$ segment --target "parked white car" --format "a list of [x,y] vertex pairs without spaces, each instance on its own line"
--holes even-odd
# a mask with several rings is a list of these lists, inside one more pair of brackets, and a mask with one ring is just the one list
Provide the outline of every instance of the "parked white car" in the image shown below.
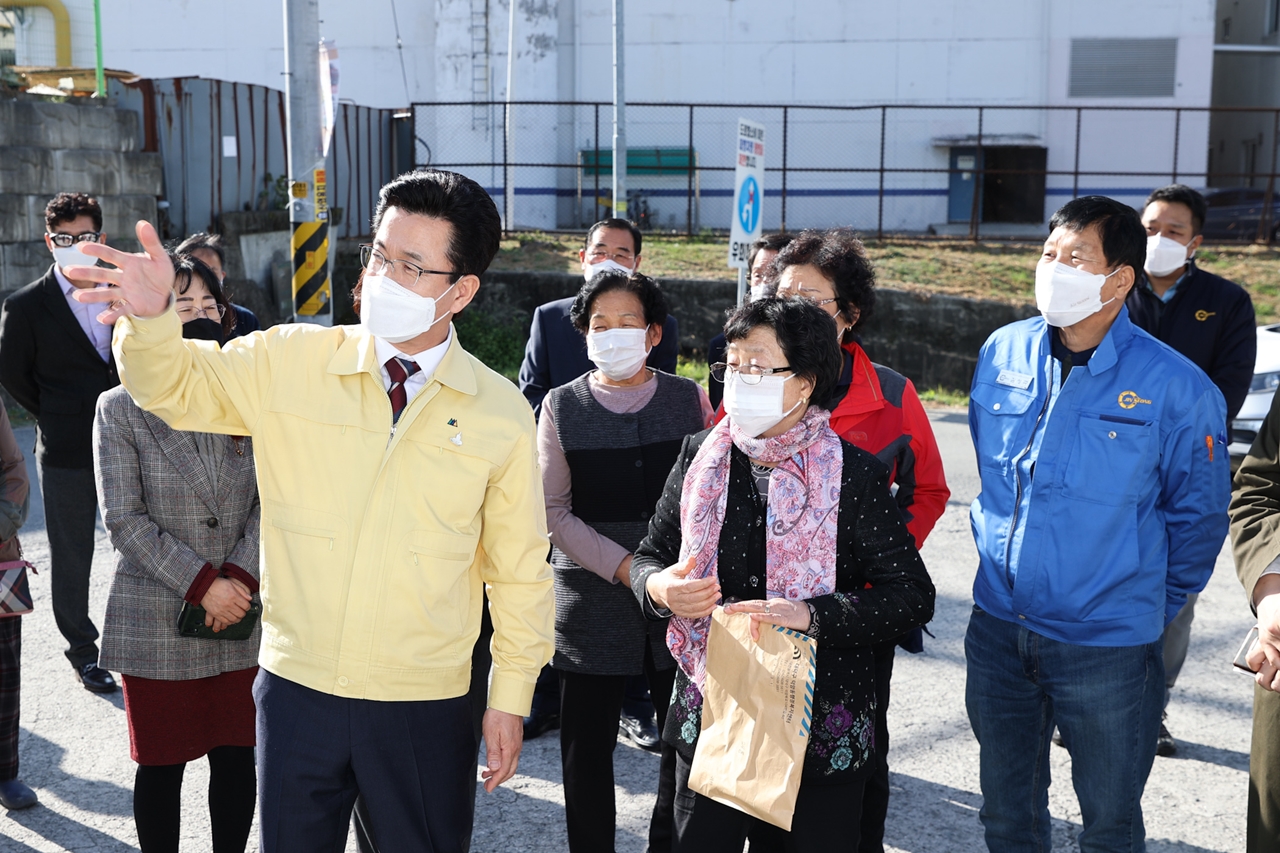
[[1236,419],[1232,421],[1229,451],[1232,457],[1242,457],[1246,455],[1261,426],[1263,420],[1269,411],[1273,397],[1280,384],[1280,323],[1257,327],[1257,351],[1254,374],[1248,395]]

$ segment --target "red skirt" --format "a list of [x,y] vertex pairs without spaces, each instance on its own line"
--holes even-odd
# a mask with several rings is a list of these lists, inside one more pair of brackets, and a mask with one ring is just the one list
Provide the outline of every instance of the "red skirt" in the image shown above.
[[123,688],[132,759],[140,765],[171,765],[189,762],[220,746],[255,746],[255,706],[252,695],[252,685],[259,668],[254,667],[200,679],[168,681],[123,675]]

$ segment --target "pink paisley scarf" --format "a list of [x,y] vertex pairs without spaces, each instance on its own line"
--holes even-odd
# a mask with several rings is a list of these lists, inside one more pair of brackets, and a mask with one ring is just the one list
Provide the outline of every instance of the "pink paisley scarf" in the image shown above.
[[[784,434],[769,438],[755,438],[745,435],[727,417],[712,430],[695,456],[684,478],[680,512],[682,535],[680,562],[695,555],[695,565],[688,578],[718,576],[718,545],[726,511],[732,444],[753,460],[778,464],[770,479],[767,500],[766,556],[768,597],[803,600],[835,591],[837,524],[843,456],[840,438],[829,428],[829,413],[811,405],[799,422]],[[672,616],[667,633],[667,644],[679,666],[702,691],[705,681],[706,644],[711,617],[693,620]]]

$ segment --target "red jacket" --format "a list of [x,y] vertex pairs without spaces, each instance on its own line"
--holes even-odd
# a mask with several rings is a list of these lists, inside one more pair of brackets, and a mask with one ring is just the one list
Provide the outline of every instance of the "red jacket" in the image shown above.
[[873,363],[857,343],[848,343],[842,348],[852,356],[852,376],[842,376],[842,384],[838,391],[844,395],[833,409],[830,421],[833,430],[845,440],[874,455],[890,468],[890,483],[896,486],[895,497],[918,547],[922,547],[926,538],[945,509],[950,493],[946,483],[941,457],[931,426],[911,381],[893,370]]
[[[872,363],[857,343],[842,346],[852,357],[852,370],[842,377],[837,390],[838,402],[828,401],[828,407],[833,409],[829,424],[841,438],[874,455],[889,468],[891,485],[896,487],[895,498],[918,548],[923,546],[924,541],[944,511],[950,492],[946,485],[941,456],[930,424],[911,381],[889,368]],[[714,419],[717,423],[725,416],[722,402]]]

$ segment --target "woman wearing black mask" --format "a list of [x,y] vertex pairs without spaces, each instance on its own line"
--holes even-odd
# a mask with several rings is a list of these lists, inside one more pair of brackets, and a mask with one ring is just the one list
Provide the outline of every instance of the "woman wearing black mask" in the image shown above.
[[[256,805],[255,712],[251,691],[259,643],[257,620],[259,504],[249,438],[177,431],[136,406],[121,386],[100,396],[94,426],[94,457],[99,500],[116,555],[116,568],[106,612],[101,666],[122,673],[132,758],[137,762],[133,810],[142,851],[178,851],[181,783],[186,763],[207,754],[210,763],[209,800],[214,853],[243,853]],[[226,334],[227,304],[215,276],[202,264],[176,257],[175,309],[184,322],[183,336],[221,344]]]

